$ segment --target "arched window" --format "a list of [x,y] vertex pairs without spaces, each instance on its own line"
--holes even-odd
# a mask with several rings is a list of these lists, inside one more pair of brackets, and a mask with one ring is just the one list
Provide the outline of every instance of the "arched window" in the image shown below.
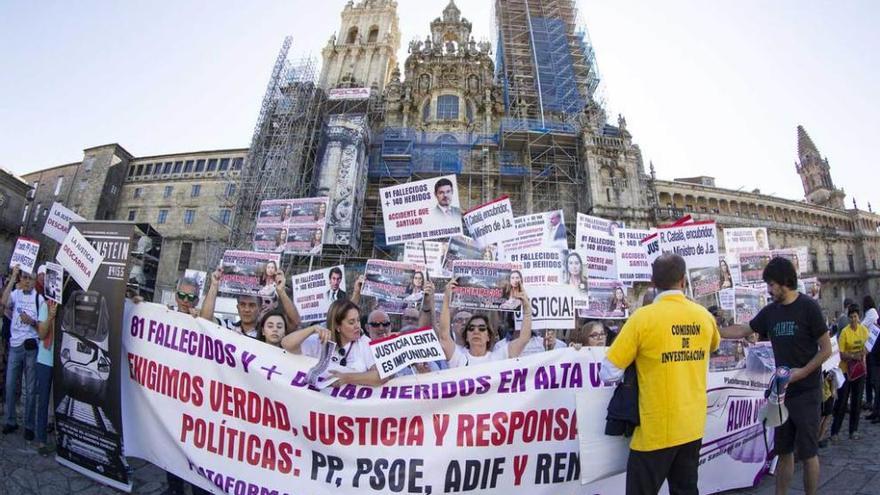
[[358,31],[357,27],[351,27],[348,33],[347,39],[346,43],[351,44],[355,43],[356,39],[357,39]]
[[377,26],[374,26],[370,28],[368,36],[368,43],[373,43],[377,42],[378,39],[379,29]]
[[437,119],[458,119],[459,113],[459,98],[454,95],[443,95],[438,97]]

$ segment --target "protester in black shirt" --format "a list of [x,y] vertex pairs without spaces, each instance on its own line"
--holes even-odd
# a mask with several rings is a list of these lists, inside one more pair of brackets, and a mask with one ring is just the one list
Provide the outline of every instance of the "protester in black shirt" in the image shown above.
[[777,366],[791,367],[791,376],[785,398],[785,405],[789,412],[789,419],[775,430],[775,450],[779,457],[776,475],[776,493],[786,493],[794,471],[794,453],[804,464],[804,490],[808,495],[817,493],[819,476],[818,435],[822,397],[821,365],[831,354],[831,343],[821,310],[815,300],[797,291],[797,271],[790,260],[778,257],[772,259],[762,273],[773,301],[762,309],[748,325],[736,325],[720,329],[722,337],[731,339],[744,338],[755,332],[771,342]]

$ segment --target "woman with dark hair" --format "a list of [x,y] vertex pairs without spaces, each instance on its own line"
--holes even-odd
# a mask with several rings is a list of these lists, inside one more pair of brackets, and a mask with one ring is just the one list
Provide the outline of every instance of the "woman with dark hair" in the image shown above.
[[276,282],[276,278],[280,273],[283,278],[283,273],[279,272],[277,265],[275,261],[269,261],[265,264],[261,278],[261,283],[262,287],[259,291],[259,295],[273,296],[275,292]]
[[331,341],[335,343],[335,349],[331,358],[332,363],[330,374],[338,380],[333,386],[352,384],[375,386],[381,385],[384,381],[380,378],[369,345],[369,338],[362,333],[360,322],[360,311],[358,305],[347,299],[338,299],[331,304],[327,316],[327,329],[316,325],[291,333],[282,339],[282,347],[289,352],[319,358],[324,344]]
[[508,280],[503,290],[502,296],[508,299],[498,308],[504,310],[516,310],[521,304],[518,298],[512,296],[513,294],[523,290],[523,278],[522,273],[518,270],[512,270]]
[[843,424],[843,418],[847,411],[847,402],[849,402],[849,439],[854,440],[859,440],[858,425],[860,416],[862,393],[865,381],[865,344],[868,338],[868,330],[861,324],[858,305],[851,305],[847,311],[851,322],[839,332],[838,340],[841,360],[839,366],[846,376],[844,384],[839,390],[837,401],[835,405],[834,417],[831,429],[831,436],[832,444]]
[[418,271],[414,273],[411,281],[406,288],[406,293],[407,295],[404,300],[410,303],[416,303],[422,301],[424,294],[424,284],[425,278],[423,273]]
[[469,318],[463,327],[462,346],[457,346],[450,332],[451,319],[450,302],[452,298],[452,292],[457,285],[457,279],[452,279],[446,286],[439,324],[436,332],[449,364],[450,368],[480,364],[503,359],[519,357],[531,338],[531,306],[527,295],[524,290],[518,290],[512,295],[519,300],[523,307],[523,321],[519,336],[507,345],[495,346],[499,339],[497,332],[492,328],[488,317],[481,315],[474,315]]
[[582,259],[580,255],[574,251],[568,251],[565,258],[563,277],[563,283],[574,287],[583,292],[587,292],[587,278]]
[[266,313],[262,318],[258,327],[258,340],[274,346],[281,347],[282,339],[287,335],[287,327],[285,313],[277,308]]
[[627,302],[625,293],[622,287],[616,287],[612,299],[610,306],[610,311],[613,313],[618,313],[625,314],[629,309],[629,303]]
[[724,258],[720,258],[720,275],[721,279],[720,288],[725,289],[733,288],[733,282],[731,272],[729,266],[727,262]]

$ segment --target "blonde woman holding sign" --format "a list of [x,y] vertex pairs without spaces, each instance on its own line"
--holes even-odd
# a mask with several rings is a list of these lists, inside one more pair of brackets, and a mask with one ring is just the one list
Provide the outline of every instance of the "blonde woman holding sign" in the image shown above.
[[531,338],[531,307],[529,299],[524,289],[515,290],[510,296],[519,299],[523,308],[523,321],[519,337],[512,341],[508,345],[494,346],[498,341],[498,334],[491,326],[488,317],[481,315],[474,315],[470,317],[463,327],[462,346],[457,345],[450,332],[451,320],[450,302],[452,297],[452,292],[457,286],[457,279],[452,279],[446,286],[437,334],[449,364],[450,368],[474,365],[500,360],[519,357]]

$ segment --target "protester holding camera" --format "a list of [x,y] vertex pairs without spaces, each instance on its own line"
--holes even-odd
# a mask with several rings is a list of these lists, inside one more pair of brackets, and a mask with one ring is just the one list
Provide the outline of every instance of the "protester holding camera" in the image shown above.
[[[15,404],[16,400],[16,388],[24,372],[23,396],[25,400],[24,415],[25,432],[24,436],[27,441],[34,440],[36,400],[36,367],[39,341],[38,326],[47,324],[48,316],[46,301],[35,290],[35,278],[32,273],[22,272],[16,264],[4,290],[0,304],[11,312],[11,333],[9,353],[6,371],[5,410],[5,422],[2,432],[8,434],[17,431],[18,427]],[[20,283],[20,289],[12,290],[15,283]]]
[[779,457],[776,476],[777,494],[786,493],[793,475],[795,452],[804,465],[804,490],[809,495],[817,494],[819,478],[818,439],[822,398],[821,365],[831,354],[831,342],[821,309],[815,300],[798,292],[797,273],[792,261],[781,257],[775,257],[765,266],[762,277],[767,286],[772,302],[766,306],[747,325],[734,325],[721,329],[722,338],[736,339],[749,337],[753,332],[770,339],[776,365],[790,368],[790,379],[785,395],[785,405],[789,414],[788,421],[775,429],[775,450]]

